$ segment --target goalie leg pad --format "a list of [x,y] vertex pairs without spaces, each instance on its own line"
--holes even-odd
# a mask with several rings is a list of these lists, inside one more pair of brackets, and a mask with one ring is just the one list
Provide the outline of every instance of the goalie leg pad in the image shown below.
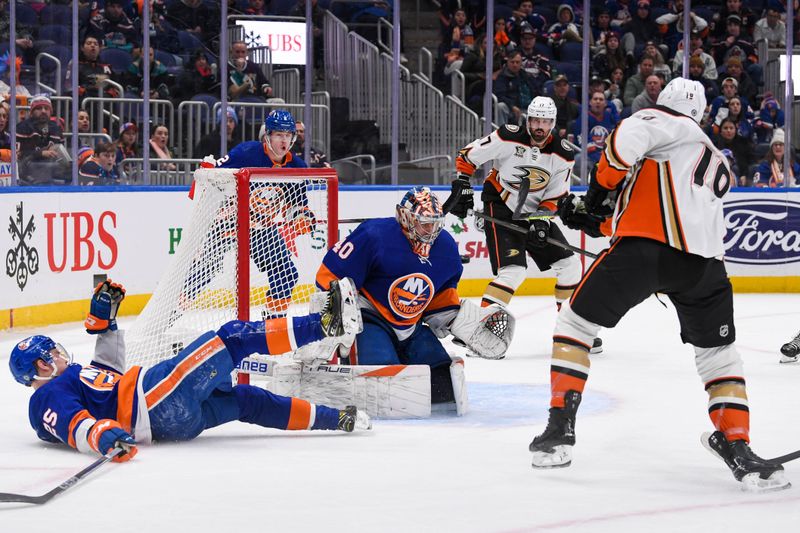
[[500,359],[504,357],[513,337],[515,325],[515,319],[507,310],[497,304],[493,304],[486,307],[480,307],[468,300],[461,300],[461,304],[458,314],[450,326],[451,333],[476,355],[483,358],[492,359]]

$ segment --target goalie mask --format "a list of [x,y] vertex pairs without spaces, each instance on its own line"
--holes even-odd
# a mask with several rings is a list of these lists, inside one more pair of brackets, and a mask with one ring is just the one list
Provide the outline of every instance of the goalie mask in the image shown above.
[[396,218],[403,232],[410,242],[413,252],[421,257],[428,257],[431,247],[444,226],[444,215],[440,201],[427,187],[415,187],[406,193],[396,208]]
[[[55,343],[51,338],[41,335],[35,335],[22,340],[13,348],[9,361],[9,366],[12,374],[17,382],[30,387],[34,380],[48,380],[58,375],[55,358],[62,358],[68,365],[72,363],[72,357],[59,343]],[[49,364],[53,370],[50,376],[42,377],[37,375],[36,362],[40,359]]]

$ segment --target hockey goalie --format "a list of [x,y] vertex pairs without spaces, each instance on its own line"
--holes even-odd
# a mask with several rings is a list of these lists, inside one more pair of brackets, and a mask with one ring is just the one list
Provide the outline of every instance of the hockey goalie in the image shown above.
[[[363,319],[363,332],[336,341],[336,346],[301,350],[297,355],[307,363],[302,374],[299,395],[320,394],[332,404],[353,403],[374,416],[389,418],[426,417],[432,410],[466,413],[467,401],[463,359],[449,355],[440,339],[452,335],[457,342],[482,357],[498,359],[503,357],[512,339],[515,324],[513,316],[497,304],[483,308],[458,296],[457,285],[463,271],[455,240],[443,230],[444,216],[439,199],[426,187],[415,187],[406,193],[396,208],[396,216],[365,221],[327,253],[317,274],[316,284],[325,291],[335,279],[352,278]],[[336,348],[349,365],[315,365],[321,359],[327,359]]]

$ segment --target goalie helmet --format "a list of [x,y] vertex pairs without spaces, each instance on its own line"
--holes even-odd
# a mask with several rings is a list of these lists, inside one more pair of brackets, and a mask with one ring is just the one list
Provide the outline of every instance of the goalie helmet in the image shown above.
[[536,118],[552,120],[552,124],[550,129],[547,133],[549,134],[555,127],[557,115],[557,108],[552,98],[544,96],[537,96],[529,103],[527,110],[527,118],[526,123],[529,135],[533,136],[533,132],[531,131],[529,122],[531,118]]
[[679,77],[671,80],[661,92],[658,97],[657,101],[657,105],[661,105],[691,118],[699,124],[701,122],[706,106],[706,100],[704,87],[699,82]]
[[439,199],[434,195],[428,187],[414,187],[406,193],[396,208],[396,218],[401,227],[403,232],[409,241],[415,254],[421,257],[428,257],[431,247],[443,228],[445,216]]
[[56,371],[54,357],[61,356],[71,364],[71,357],[62,346],[46,336],[40,335],[34,335],[19,342],[12,350],[9,362],[11,372],[17,382],[30,387],[33,381],[37,378],[36,361],[40,359],[53,366],[53,374],[49,377],[55,377]]
[[282,110],[274,110],[269,113],[265,120],[264,127],[265,136],[263,141],[269,144],[269,135],[273,132],[290,132],[292,136],[289,147],[289,151],[294,144],[297,137],[295,120],[290,112]]

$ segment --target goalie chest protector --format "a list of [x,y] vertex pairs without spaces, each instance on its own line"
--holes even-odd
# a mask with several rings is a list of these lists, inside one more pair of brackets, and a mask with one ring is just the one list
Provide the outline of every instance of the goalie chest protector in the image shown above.
[[346,238],[328,252],[317,275],[317,285],[325,289],[333,278],[351,277],[355,282],[361,296],[369,301],[372,307],[396,330],[410,329],[426,314],[459,308],[459,300],[456,288],[463,270],[456,242],[448,232],[442,231],[431,248],[429,257],[424,259],[413,253],[409,242],[394,217],[364,221]]

